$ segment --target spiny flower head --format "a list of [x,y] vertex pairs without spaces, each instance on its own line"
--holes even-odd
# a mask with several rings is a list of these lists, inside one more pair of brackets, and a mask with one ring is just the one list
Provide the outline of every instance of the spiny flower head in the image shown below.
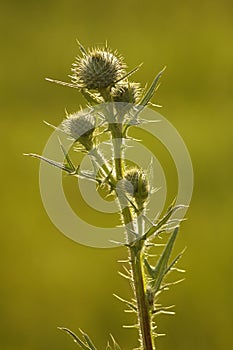
[[82,111],[80,111],[73,114],[68,115],[66,119],[61,123],[61,127],[62,129],[65,133],[76,141],[79,141],[86,148],[90,149],[92,145],[93,132],[94,132],[96,125],[95,117],[91,113],[85,113]]
[[125,191],[133,197],[139,207],[142,207],[145,202],[148,198],[149,194],[149,185],[147,177],[145,173],[142,169],[136,167],[132,167],[126,171],[124,176],[125,184]]
[[108,47],[103,49],[99,48],[93,48],[86,51],[82,50],[83,56],[81,57],[77,57],[72,69],[73,73],[71,77],[74,83],[81,87],[79,88],[84,88],[92,90],[101,90],[113,85],[126,74],[125,70],[126,66],[124,62],[123,63],[123,58],[116,53],[111,51]]
[[112,88],[111,93],[114,102],[123,102],[128,103],[135,104],[140,101],[139,100],[141,96],[141,90],[140,85],[141,84],[133,82],[123,81],[117,84]]

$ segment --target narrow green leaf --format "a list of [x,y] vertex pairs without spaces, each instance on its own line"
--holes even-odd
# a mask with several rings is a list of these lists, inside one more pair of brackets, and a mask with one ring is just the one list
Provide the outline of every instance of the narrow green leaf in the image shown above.
[[71,157],[70,159],[69,155],[66,151],[60,140],[59,138],[59,140],[60,146],[62,151],[64,155],[68,166],[72,171],[73,172],[77,171],[76,170],[76,168],[71,160]]
[[93,350],[88,346],[74,333],[70,330],[66,328],[62,327],[58,327],[58,329],[62,330],[69,334],[78,345],[84,350]]
[[73,171],[73,170],[61,163],[51,160],[47,158],[33,153],[28,153],[30,154],[23,154],[29,156],[36,158],[37,158],[46,162],[51,165],[52,165],[69,173],[72,173]]
[[144,236],[140,237],[144,240],[148,238],[154,234],[157,231],[165,224],[166,224],[169,219],[174,212],[185,207],[184,205],[178,205],[174,207],[172,206],[170,206],[167,211],[163,218],[160,220],[147,231]]
[[172,262],[168,267],[165,273],[167,274],[178,261],[182,256],[185,251],[185,249],[179,254],[178,255]]
[[141,106],[146,106],[149,102],[150,100],[153,96],[156,90],[157,85],[160,78],[166,68],[165,66],[163,69],[163,70],[158,73],[151,85],[142,99],[139,104]]
[[81,332],[83,336],[86,341],[87,345],[93,350],[97,350],[97,349],[94,345],[89,336],[80,329],[80,333]]
[[163,250],[162,254],[159,259],[156,266],[155,265],[153,280],[152,288],[154,289],[154,293],[156,293],[159,289],[163,279],[166,274],[168,265],[168,263],[172,250],[173,247],[178,233],[178,227],[177,227],[172,234],[166,245],[164,250]]
[[150,264],[149,263],[147,259],[145,257],[144,262],[145,266],[148,273],[151,278],[154,278],[154,270]]

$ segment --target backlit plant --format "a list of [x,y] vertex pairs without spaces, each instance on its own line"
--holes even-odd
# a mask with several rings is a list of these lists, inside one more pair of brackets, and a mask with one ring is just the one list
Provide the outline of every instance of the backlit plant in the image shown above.
[[[170,261],[171,254],[178,232],[179,221],[171,218],[174,212],[184,206],[175,206],[173,202],[163,216],[152,221],[147,216],[147,207],[154,190],[151,181],[151,165],[146,170],[137,165],[131,164],[125,159],[129,129],[148,121],[141,118],[141,113],[149,104],[157,88],[162,71],[157,75],[149,88],[142,89],[139,83],[130,81],[131,76],[136,72],[139,67],[129,72],[126,71],[126,65],[123,58],[116,52],[110,50],[107,46],[88,49],[79,44],[81,55],[76,58],[72,67],[71,84],[51,79],[47,79],[56,83],[78,89],[87,101],[87,108],[66,116],[59,126],[60,130],[72,139],[74,148],[89,155],[94,170],[87,172],[81,171],[79,165],[74,164],[70,156],[61,145],[65,160],[63,164],[35,154],[29,154],[59,168],[71,176],[83,177],[96,182],[96,188],[104,187],[107,193],[114,195],[118,202],[122,225],[122,229],[125,233],[125,240],[122,244],[128,249],[128,261],[124,267],[135,297],[128,301],[118,297],[126,306],[128,310],[135,313],[138,332],[140,349],[149,350],[158,349],[155,340],[158,335],[157,330],[156,315],[163,313],[173,313],[169,307],[162,306],[159,302],[159,294],[175,283],[169,283],[164,279],[174,268],[182,253]],[[85,350],[97,350],[88,335],[82,332],[80,337],[67,328],[61,328],[71,335],[79,347]],[[168,232],[170,236],[156,262],[152,264],[150,257],[150,249],[157,246],[156,240]],[[106,159],[99,146],[102,135],[111,146],[112,159]],[[121,350],[118,344],[112,336],[106,347],[107,350]]]

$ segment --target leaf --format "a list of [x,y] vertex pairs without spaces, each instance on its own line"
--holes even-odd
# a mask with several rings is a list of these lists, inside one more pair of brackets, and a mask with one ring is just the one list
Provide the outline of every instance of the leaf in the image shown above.
[[149,102],[150,100],[153,96],[156,90],[158,82],[161,76],[166,68],[165,66],[163,69],[163,70],[158,73],[151,85],[142,99],[139,104],[141,106],[146,106]]
[[68,153],[66,151],[60,140],[59,138],[59,140],[60,146],[62,151],[64,155],[68,166],[72,171],[73,172],[77,171],[76,170],[76,168],[70,158]]
[[49,159],[39,155],[31,153],[27,154],[24,154],[24,155],[29,156],[36,158],[37,158],[46,162],[49,164],[54,166],[69,173],[71,175],[77,176],[80,178],[84,178],[98,183],[99,185],[102,184],[102,180],[99,179],[95,177],[94,173],[87,171],[80,171],[78,175],[79,167],[75,168],[74,165],[70,167],[68,164],[68,166],[63,164]]
[[80,329],[80,333],[81,332],[83,336],[86,341],[86,342],[91,349],[93,350],[97,350],[97,349],[94,345],[89,336]]
[[172,262],[168,267],[166,271],[166,274],[169,272],[178,261],[182,256],[185,251],[185,249],[179,254],[178,255]]
[[161,285],[163,279],[167,272],[168,267],[168,263],[178,232],[178,226],[173,232],[164,249],[153,271],[153,276],[152,287],[155,293],[158,291]]
[[71,174],[72,172],[73,174],[73,169],[70,168],[70,167],[58,162],[52,160],[47,158],[33,153],[28,153],[30,154],[25,154],[23,155],[30,156],[36,158],[37,158],[46,162],[49,164],[54,166],[67,172]]
[[154,276],[154,269],[149,263],[147,259],[145,257],[144,262],[145,266],[148,273],[151,278],[155,277]]
[[91,348],[84,343],[77,335],[70,330],[66,328],[62,327],[58,327],[58,329],[62,330],[69,334],[78,345],[84,350],[92,350],[92,348]]
[[166,213],[162,219],[160,220],[147,231],[141,238],[143,240],[147,239],[150,237],[157,231],[165,224],[167,223],[172,214],[176,211],[185,207],[184,205],[180,205],[174,206],[171,205],[168,209]]

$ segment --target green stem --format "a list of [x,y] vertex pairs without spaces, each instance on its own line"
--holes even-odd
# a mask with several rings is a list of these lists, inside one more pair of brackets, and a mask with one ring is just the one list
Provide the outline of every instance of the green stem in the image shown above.
[[[143,268],[143,249],[144,241],[139,240],[134,242],[132,240],[132,232],[134,231],[133,220],[133,216],[131,210],[128,205],[126,198],[118,193],[118,198],[122,209],[121,211],[126,230],[127,238],[127,242],[129,246],[130,260],[132,275],[134,290],[137,306],[137,312],[139,328],[139,332],[140,342],[143,350],[155,350],[155,345],[153,344],[152,327],[151,316],[146,293],[146,286]],[[111,130],[114,152],[116,179],[118,180],[122,179],[124,170],[123,165],[124,165],[122,157],[122,135],[119,129],[119,124],[111,124],[109,127],[110,132]]]
[[116,178],[118,181],[122,179],[124,170],[124,165],[122,157],[122,139],[123,141],[122,134],[122,125],[119,123],[110,123],[109,125],[109,129],[111,133],[112,137],[113,148],[114,152],[114,160],[115,164]]
[[156,350],[155,346],[153,343],[152,329],[151,316],[146,293],[146,287],[143,268],[143,241],[139,241],[130,244],[131,240],[129,240],[132,235],[133,226],[132,222],[133,218],[129,207],[125,207],[122,211],[122,216],[123,216],[127,232],[127,238],[129,242],[129,253],[130,253],[129,260],[131,265],[131,269],[133,282],[134,292],[136,300],[137,306],[137,315],[138,319],[139,329],[140,342],[143,350]]
[[123,175],[123,162],[121,156],[120,158],[122,143],[121,145],[120,140],[118,137],[117,139],[113,139],[113,141],[115,152],[116,155],[114,157],[116,173],[116,177],[118,181],[122,179]]
[[143,270],[142,265],[143,264],[142,259],[142,247],[140,242],[139,246],[130,247],[130,256],[132,272],[133,279],[137,304],[138,316],[142,349],[147,350],[152,350],[156,348],[153,345],[152,333],[151,324],[151,317],[145,289],[145,283]]

